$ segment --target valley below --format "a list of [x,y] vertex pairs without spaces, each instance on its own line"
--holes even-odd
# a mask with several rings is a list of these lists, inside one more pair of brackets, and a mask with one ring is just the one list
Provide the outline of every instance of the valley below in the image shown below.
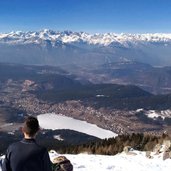
[[[158,113],[162,113],[163,110],[169,109],[170,95],[167,99],[166,104],[156,103],[161,97],[157,97],[157,100],[154,100],[153,105],[148,105],[144,102],[155,98],[148,93],[135,87],[131,87],[123,86],[119,87],[108,84],[98,85],[90,85],[90,87],[79,88],[83,86],[81,84],[75,81],[71,81],[71,77],[66,77],[66,74],[60,75],[60,78],[58,78],[59,71],[54,72],[54,67],[53,71],[48,69],[48,75],[40,73],[40,67],[38,70],[33,67],[29,66],[29,72],[28,73],[26,65],[22,72],[21,70],[22,76],[16,76],[20,78],[15,78],[14,76],[10,75],[13,71],[9,74],[6,67],[7,79],[0,81],[0,131],[13,131],[19,128],[23,119],[26,115],[31,114],[36,116],[40,114],[51,113],[59,114],[65,116],[88,122],[89,123],[94,124],[101,128],[112,131],[117,134],[122,134],[138,132],[157,134],[161,134],[164,132],[170,132],[171,127],[168,123],[164,122],[165,115],[163,119],[157,120],[154,118],[147,117],[146,113],[151,109],[151,110],[155,108]],[[127,95],[122,96],[123,90]],[[171,117],[171,115],[167,115],[167,119]],[[44,67],[41,71],[45,71]],[[36,73],[38,75],[35,80]],[[86,97],[82,96],[86,93]],[[112,98],[108,98],[111,94]],[[62,83],[64,85],[57,85]],[[142,97],[140,100],[138,96]],[[51,75],[53,79],[50,79]]]
[[[159,126],[141,123],[140,123],[135,115],[137,111],[130,110],[132,111],[126,110],[120,110],[103,108],[96,109],[90,106],[84,106],[80,100],[70,100],[63,102],[55,104],[40,100],[34,95],[26,91],[21,91],[23,88],[23,84],[12,83],[5,87],[7,88],[1,90],[0,97],[1,95],[1,108],[12,109],[17,109],[14,111],[10,111],[11,117],[11,121],[15,116],[16,123],[20,121],[22,117],[27,114],[37,115],[45,113],[54,113],[59,114],[77,119],[86,121],[89,123],[95,124],[100,127],[105,129],[110,130],[116,133],[121,134],[133,132],[155,131],[159,131],[159,130],[163,131]],[[0,127],[2,130],[9,129],[13,130],[14,126],[15,125],[18,127],[20,124],[9,125],[5,121],[0,121],[6,125]]]

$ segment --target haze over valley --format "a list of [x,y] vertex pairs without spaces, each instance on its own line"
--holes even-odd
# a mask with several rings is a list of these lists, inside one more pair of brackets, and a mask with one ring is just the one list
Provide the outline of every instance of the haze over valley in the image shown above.
[[[169,131],[171,117],[170,113],[171,91],[171,75],[170,58],[171,34],[117,34],[113,33],[95,34],[91,34],[84,32],[79,32],[65,31],[61,32],[45,29],[45,30],[34,32],[33,31],[25,32],[18,31],[9,33],[0,33],[0,89],[1,101],[0,105],[1,109],[1,123],[4,123],[0,128],[3,130],[9,131],[19,127],[20,123],[25,115],[32,114],[36,115],[46,113],[54,113],[82,120],[118,134],[138,132],[162,133],[164,131]],[[9,124],[14,121],[14,125]]]
[[117,62],[121,60],[134,61],[151,64],[153,66],[166,66],[171,65],[170,55],[171,51],[171,34],[164,34],[160,33],[152,34],[119,34],[113,33],[95,34],[91,34],[84,32],[60,31],[62,32],[45,29],[41,31],[35,31],[23,32],[19,31],[7,33],[0,33],[0,62],[12,62],[26,64],[59,65],[57,66],[66,65],[72,65],[88,67],[93,67],[105,64],[109,64],[115,62]]
[[[60,68],[60,67],[13,64],[8,64],[0,63],[0,94],[1,98],[0,102],[1,116],[1,130],[11,131],[19,127],[25,115],[32,114],[36,115],[48,113],[53,113],[60,114],[91,123],[107,130],[113,131],[114,133],[119,134],[138,132],[147,132],[155,134],[162,134],[163,131],[170,131],[170,122],[171,118],[170,113],[170,108],[171,98],[170,94],[155,95],[151,92],[148,92],[134,85],[124,85],[99,82],[95,84],[85,77],[80,78],[80,76],[72,74],[70,72]],[[150,113],[157,113],[151,117]],[[123,64],[119,66],[123,68]]]

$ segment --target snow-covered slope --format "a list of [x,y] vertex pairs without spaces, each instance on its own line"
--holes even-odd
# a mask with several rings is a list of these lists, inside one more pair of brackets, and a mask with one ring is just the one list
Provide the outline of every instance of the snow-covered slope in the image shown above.
[[[162,151],[159,155],[153,152],[151,154],[151,158],[147,158],[146,156],[146,152],[142,152],[133,150],[130,154],[125,154],[127,153],[123,152],[114,156],[94,155],[87,154],[69,155],[65,155],[71,162],[72,163],[74,167],[74,171],[88,171],[92,170],[99,171],[169,171],[171,167],[171,159],[167,159],[163,160],[163,153]],[[58,154],[53,150],[52,149],[49,153],[51,161],[55,158],[61,155],[62,154]]]
[[72,118],[60,115],[54,114],[41,114],[43,115],[38,115],[38,119],[41,127],[45,129],[54,129],[52,130],[59,129],[68,129],[77,131],[85,133],[102,139],[107,138],[114,137],[118,135],[116,134],[111,131],[100,128],[95,125],[88,123],[84,121],[77,120]]
[[153,159],[149,159],[145,157],[145,152],[135,152],[138,154],[135,156],[127,155],[123,153],[115,155],[115,156],[92,155],[83,154],[75,155],[66,155],[69,160],[73,163],[74,167],[74,171],[92,171],[90,170],[99,171],[170,171],[171,165],[171,159],[168,159],[164,161],[160,158],[157,157]]
[[[71,161],[72,165],[73,163],[74,171],[170,171],[171,165],[171,159],[162,160],[162,155],[154,155],[154,158],[152,159],[145,157],[145,152],[134,151],[135,154],[136,152],[136,155],[127,155],[124,153],[118,154],[114,156],[94,155],[82,154],[74,155],[69,155],[71,154],[64,155]],[[51,158],[54,157],[53,155]],[[57,154],[60,155],[62,154]],[[0,170],[1,171],[1,167]]]

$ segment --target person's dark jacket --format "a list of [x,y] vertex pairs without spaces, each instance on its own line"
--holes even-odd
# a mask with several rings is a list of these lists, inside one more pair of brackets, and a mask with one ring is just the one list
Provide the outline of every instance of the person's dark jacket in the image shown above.
[[9,147],[6,154],[5,159],[2,166],[2,171],[52,171],[51,168],[51,163],[49,157],[49,155],[46,149],[47,148],[41,147],[43,146],[38,145],[34,139],[23,139],[22,141],[15,143],[9,146]]

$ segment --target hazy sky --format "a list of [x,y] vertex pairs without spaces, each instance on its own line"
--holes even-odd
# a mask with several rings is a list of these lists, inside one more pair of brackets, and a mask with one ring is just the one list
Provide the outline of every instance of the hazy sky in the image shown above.
[[123,32],[128,33],[167,32],[171,32],[171,0],[0,0],[0,32],[7,32],[19,30],[24,31],[30,31],[41,30],[45,28],[50,29],[62,31],[62,30],[83,31],[92,33],[99,32],[114,32],[119,33]]

